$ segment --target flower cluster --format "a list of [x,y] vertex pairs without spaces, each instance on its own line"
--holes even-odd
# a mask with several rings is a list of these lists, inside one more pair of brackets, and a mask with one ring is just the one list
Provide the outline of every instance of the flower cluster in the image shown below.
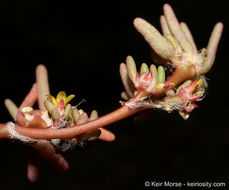
[[[31,107],[25,107],[21,108],[21,111],[24,115],[27,121],[27,127],[32,128],[42,127],[43,128],[50,128],[55,129],[66,128],[79,125],[87,122],[92,121],[98,118],[98,113],[95,109],[91,112],[90,116],[85,112],[81,109],[77,110],[77,106],[73,106],[69,103],[76,95],[71,95],[67,97],[65,92],[62,91],[57,94],[56,98],[51,95],[47,95],[47,99],[43,102],[47,111],[32,110],[34,109]],[[99,138],[102,132],[106,129],[100,129],[93,130],[83,134],[71,139],[51,139],[51,143],[60,151],[63,152],[76,145],[83,145],[85,141],[91,141],[95,140]],[[104,139],[101,135],[101,139],[105,140]]]
[[126,91],[121,94],[122,98],[126,100],[128,100],[136,95],[137,92],[142,92],[141,97],[145,97],[149,95],[156,97],[160,96],[165,90],[170,88],[170,87],[174,84],[168,81],[165,81],[165,77],[166,77],[164,68],[161,66],[158,67],[158,70],[154,64],[151,64],[150,69],[145,62],[141,65],[140,72],[141,73],[137,72],[136,65],[134,59],[130,56],[128,56],[126,60],[126,64],[122,63],[121,62],[120,68],[120,72],[123,83]]
[[[75,125],[79,125],[96,119],[98,118],[98,114],[96,110],[93,110],[90,115],[90,117],[88,117],[87,113],[82,110],[83,109],[78,110],[76,106],[72,106],[68,103],[75,97],[75,95],[71,95],[67,97],[65,92],[63,91],[62,91],[58,93],[56,98],[52,97],[54,96],[48,95],[47,101],[46,99],[44,103],[44,104],[50,116],[51,123],[51,127],[54,129],[70,127]],[[86,133],[82,135],[69,140],[70,139],[52,139],[51,141],[54,146],[59,150],[63,152],[64,151],[65,151],[76,144],[78,144],[81,146],[84,141],[90,141],[98,139],[101,134],[101,129],[97,129]]]
[[[5,99],[5,105],[15,122],[15,123],[10,122],[4,125],[0,125],[0,134],[1,138],[9,138],[21,141],[34,149],[29,149],[29,158],[27,170],[27,174],[30,181],[34,182],[38,180],[40,169],[40,160],[44,159],[50,163],[55,168],[60,171],[64,171],[68,170],[68,163],[60,153],[76,145],[82,146],[88,141],[92,141],[99,139],[106,141],[112,141],[115,139],[115,135],[111,132],[101,127],[94,129],[88,129],[84,132],[78,135],[73,135],[73,137],[65,138],[32,138],[27,135],[22,134],[16,130],[17,126],[23,130],[21,131],[32,131],[36,129],[40,130],[44,129],[46,131],[41,135],[50,134],[55,131],[62,129],[69,129],[73,126],[77,127],[83,124],[88,123],[97,119],[99,114],[94,109],[89,116],[81,109],[77,109],[78,106],[71,106],[70,101],[76,96],[74,95],[67,96],[64,91],[59,92],[55,98],[49,94],[48,74],[46,69],[43,65],[39,65],[36,70],[36,82],[22,103],[18,108],[11,99]],[[33,106],[37,100],[39,104],[39,109],[33,109]]]
[[[124,100],[128,100],[127,105],[133,109],[141,107],[157,108],[165,110],[169,112],[173,110],[178,110],[180,114],[184,119],[188,118],[190,112],[198,106],[193,102],[202,100],[205,94],[207,86],[206,80],[203,77],[198,80],[193,80],[195,81],[188,80],[181,85],[177,87],[172,83],[168,79],[166,82],[166,74],[165,70],[163,66],[159,66],[158,68],[153,64],[151,64],[150,69],[145,62],[141,65],[140,72],[141,73],[137,72],[136,66],[134,60],[131,56],[128,56],[126,60],[127,64],[122,63],[120,66],[120,72],[123,83],[126,91],[122,92],[121,96]],[[137,95],[138,97],[138,101],[132,101]]]

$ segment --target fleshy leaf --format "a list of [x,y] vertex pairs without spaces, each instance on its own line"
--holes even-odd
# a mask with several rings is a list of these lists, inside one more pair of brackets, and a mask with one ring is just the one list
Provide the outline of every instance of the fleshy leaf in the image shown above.
[[38,65],[36,69],[36,80],[37,84],[38,98],[38,104],[41,111],[45,111],[46,109],[44,105],[44,101],[45,101],[47,95],[50,94],[49,87],[48,77],[48,73],[46,67],[43,65]]
[[158,83],[166,81],[165,80],[165,71],[163,67],[161,66],[159,66],[158,69],[157,77]]
[[182,22],[181,21],[180,26],[186,37],[188,39],[194,50],[195,51],[197,51],[197,47],[196,46],[192,35],[186,23],[184,22]]
[[90,121],[94,120],[98,118],[98,112],[95,110],[93,110],[90,115],[89,119]]
[[208,43],[207,50],[207,63],[204,65],[203,72],[204,73],[208,72],[211,68],[215,60],[215,57],[217,49],[222,33],[223,28],[223,24],[220,22],[216,24],[211,34],[211,36]]
[[134,95],[134,93],[135,89],[133,84],[130,78],[129,77],[126,66],[126,64],[122,63],[120,65],[120,72],[121,78],[127,94],[129,97],[133,97]]
[[127,56],[126,61],[127,70],[130,78],[134,83],[136,77],[137,71],[135,62],[132,56]]
[[136,18],[134,21],[134,25],[135,27],[142,35],[154,51],[163,58],[167,60],[169,60],[174,54],[174,50],[172,46],[170,44],[159,32],[156,28],[143,19],[139,18]]
[[185,51],[186,52],[193,53],[193,49],[191,45],[187,39],[181,28],[179,23],[173,10],[169,4],[165,4],[164,7],[164,13],[167,21],[172,32],[175,37],[180,43],[182,47]]
[[160,22],[162,30],[164,37],[166,37],[168,35],[172,35],[172,34],[167,21],[164,15],[161,15],[160,20]]
[[15,104],[12,100],[8,99],[6,99],[5,102],[4,102],[7,109],[11,116],[14,120],[15,122],[16,120],[16,118],[18,110],[17,106]]
[[149,69],[146,63],[142,63],[140,70],[140,74],[144,73],[144,71],[147,75],[149,73]]

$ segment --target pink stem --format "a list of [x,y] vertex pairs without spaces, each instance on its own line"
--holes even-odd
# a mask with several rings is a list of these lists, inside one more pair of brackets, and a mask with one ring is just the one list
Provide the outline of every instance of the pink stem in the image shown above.
[[[57,129],[48,128],[44,129],[38,128],[26,128],[16,124],[15,127],[16,131],[22,135],[33,138],[38,139],[70,139],[83,134],[90,131],[103,127],[118,121],[135,114],[144,110],[148,110],[152,107],[142,107],[134,109],[132,109],[126,105],[124,104],[122,107],[116,110],[97,119],[89,122],[78,125],[74,125],[73,127]],[[183,81],[191,78],[195,75],[196,71],[191,68],[187,67],[183,68],[178,67],[175,72],[170,78],[169,81],[174,83],[175,85],[179,84]],[[0,124],[0,138],[9,138],[8,132],[6,128],[5,129],[5,124]],[[133,99],[129,100],[130,103],[138,102],[144,92],[140,91]],[[181,78],[181,73],[183,73],[182,77]],[[190,69],[192,70],[190,73]]]
[[[143,110],[148,109],[149,108],[144,108],[130,109],[127,105],[126,107],[125,105],[120,108],[108,114],[97,119],[80,125],[76,125],[72,127],[59,129],[56,130],[51,128],[46,129],[28,128],[21,127],[20,125],[16,125],[15,127],[16,131],[25,136],[26,136],[37,139],[64,139],[73,138],[77,136],[96,129],[106,126],[113,123],[130,116],[134,114]],[[0,124],[0,131],[2,126],[3,125],[5,124]]]

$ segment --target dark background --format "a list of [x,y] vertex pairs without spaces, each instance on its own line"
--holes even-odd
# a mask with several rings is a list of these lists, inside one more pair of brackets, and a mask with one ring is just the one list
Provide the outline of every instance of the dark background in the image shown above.
[[119,74],[119,62],[124,62],[127,55],[133,55],[139,66],[141,62],[152,63],[149,55],[150,49],[138,32],[133,27],[132,22],[135,17],[143,17],[159,29],[159,17],[162,13],[162,7],[165,2],[169,2],[174,9],[180,21],[186,21],[193,33],[194,38],[199,49],[206,46],[212,29],[216,22],[222,21],[225,26],[223,36],[219,47],[215,64],[213,68],[207,75],[209,79],[209,90],[206,99],[199,103],[200,107],[194,111],[188,121],[184,121],[176,112],[170,114],[160,111],[152,111],[150,120],[144,123],[134,123],[131,117],[107,127],[117,134],[117,139],[113,142],[109,143],[98,141],[88,144],[85,148],[78,147],[64,154],[70,165],[69,171],[63,174],[55,171],[48,165],[44,163],[41,177],[37,184],[32,184],[27,181],[26,175],[27,151],[24,145],[7,140],[0,140],[0,189],[23,189],[30,188],[34,190],[49,189],[152,189],[144,187],[144,181],[193,181],[226,182],[228,188],[229,170],[229,124],[227,119],[229,115],[228,90],[228,46],[228,9],[225,1],[161,1],[157,0],[125,1],[60,1],[62,2],[30,0],[12,1],[0,1],[0,45],[1,87],[0,106],[1,122],[7,122],[11,119],[3,105],[4,98],[11,98],[18,106],[35,81],[34,72],[36,65],[45,63],[49,72],[51,90],[53,95],[62,90],[69,94],[73,93],[77,96],[71,103],[78,104],[83,98],[88,101],[79,107],[89,112],[93,109],[97,109],[101,116],[119,107],[120,93],[123,89]]

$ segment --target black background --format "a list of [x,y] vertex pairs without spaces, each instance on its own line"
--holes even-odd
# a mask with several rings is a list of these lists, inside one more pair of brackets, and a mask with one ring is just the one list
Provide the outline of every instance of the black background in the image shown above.
[[79,107],[89,112],[93,109],[97,109],[101,116],[119,107],[120,93],[123,89],[119,74],[119,63],[124,62],[127,55],[132,55],[138,64],[142,62],[152,63],[149,55],[150,49],[138,32],[133,27],[132,22],[135,17],[141,17],[147,20],[159,29],[159,17],[162,13],[162,7],[164,3],[169,2],[174,9],[180,21],[186,21],[193,33],[194,38],[199,49],[206,46],[212,29],[216,22],[222,21],[225,27],[214,67],[207,75],[209,79],[209,90],[206,99],[199,103],[200,107],[193,112],[189,120],[185,121],[176,113],[169,114],[161,111],[152,111],[150,120],[144,123],[134,123],[131,117],[107,127],[117,134],[117,139],[113,142],[109,143],[98,141],[89,144],[83,148],[78,147],[64,154],[70,165],[69,171],[63,174],[55,171],[48,165],[44,163],[40,179],[36,184],[32,184],[27,181],[26,175],[27,151],[24,145],[6,140],[0,140],[0,189],[63,189],[153,189],[144,187],[144,181],[195,181],[226,182],[228,188],[229,166],[228,162],[229,158],[228,90],[228,46],[228,10],[225,1],[162,1],[157,0],[125,1],[61,1],[63,2],[30,0],[12,1],[0,1],[0,50],[1,80],[0,115],[2,123],[11,120],[3,104],[4,98],[11,98],[18,106],[35,81],[34,71],[37,64],[45,64],[49,72],[51,91],[54,95],[61,90],[65,90],[67,94],[75,93],[77,97],[71,102],[77,105],[83,98],[88,101]]

